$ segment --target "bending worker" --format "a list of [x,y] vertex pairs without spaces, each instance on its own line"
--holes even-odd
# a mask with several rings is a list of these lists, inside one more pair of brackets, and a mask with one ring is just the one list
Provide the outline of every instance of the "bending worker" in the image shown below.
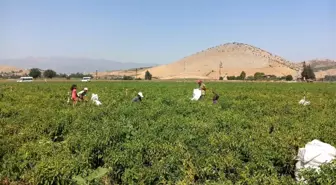
[[200,99],[204,98],[204,97],[206,93],[206,87],[204,83],[203,84],[202,80],[198,80],[197,83],[199,86],[200,91],[201,89],[201,94],[202,94],[200,98]]
[[218,102],[219,96],[215,91],[212,91],[214,96],[213,97],[213,104],[216,104]]
[[84,100],[84,99],[87,95],[88,89],[86,86],[82,91],[78,92],[78,94],[77,95],[80,100]]
[[136,97],[131,101],[134,102],[141,102],[143,97],[144,97],[142,93],[143,92],[139,92]]

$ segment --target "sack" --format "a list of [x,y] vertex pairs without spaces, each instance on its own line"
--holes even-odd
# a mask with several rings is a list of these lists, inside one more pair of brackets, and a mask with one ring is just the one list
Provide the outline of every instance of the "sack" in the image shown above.
[[297,159],[295,175],[297,180],[299,181],[305,179],[299,179],[298,175],[301,169],[304,168],[311,168],[315,169],[319,172],[319,166],[325,163],[329,163],[330,162],[336,158],[336,148],[326,143],[324,143],[318,140],[313,140],[305,145],[305,148],[300,148],[298,151]]
[[99,101],[97,100],[96,100],[93,102],[98,106],[103,104]]
[[98,100],[98,95],[96,94],[92,94],[91,97],[92,102],[93,101]]
[[193,92],[193,98],[192,96],[191,100],[196,100],[196,101],[200,99],[198,98],[200,98],[202,94],[201,90],[197,89],[194,89]]
[[93,101],[93,103],[94,103],[98,106],[103,104],[98,100],[98,95],[96,94],[92,94],[91,97],[91,101]]

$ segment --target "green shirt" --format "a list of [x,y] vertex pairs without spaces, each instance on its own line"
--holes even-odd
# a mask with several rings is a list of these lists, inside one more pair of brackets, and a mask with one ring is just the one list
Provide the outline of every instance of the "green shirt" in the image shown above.
[[200,88],[200,89],[202,93],[202,95],[205,95],[206,89],[206,87],[204,83],[202,83],[199,88]]
[[84,96],[83,97],[87,95],[87,93],[83,90],[81,91],[78,93],[77,92],[78,97]]

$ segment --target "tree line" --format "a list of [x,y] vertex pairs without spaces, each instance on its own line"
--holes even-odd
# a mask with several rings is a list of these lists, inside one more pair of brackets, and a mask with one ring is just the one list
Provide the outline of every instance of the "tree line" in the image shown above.
[[[280,77],[278,77],[274,75],[266,75],[265,73],[261,72],[257,72],[252,76],[246,76],[246,72],[244,71],[243,70],[239,76],[227,76],[227,80],[262,80],[266,79],[275,80],[282,80],[291,81],[293,80],[293,76],[292,75],[288,75]],[[225,77],[220,77],[219,80],[223,80],[224,78]]]
[[31,68],[28,75],[34,78],[40,78],[42,77],[51,79],[56,77],[61,78],[68,78],[66,79],[74,78],[78,78],[89,77],[93,78],[94,77],[90,74],[77,73],[73,73],[69,75],[64,73],[57,73],[53,70],[52,69],[48,69],[42,72],[43,71],[37,68]]
[[[93,78],[94,77],[90,74],[77,73],[73,73],[69,75],[64,73],[57,73],[53,70],[52,69],[48,69],[44,71],[38,68],[34,68],[30,69],[29,74],[24,74],[30,76],[34,78],[40,78],[42,77],[51,79],[56,77],[59,78],[67,78],[65,79],[78,78],[89,77]],[[243,70],[239,76],[227,76],[227,80],[262,80],[266,79],[273,80],[281,80],[292,81],[294,76],[290,75],[280,77],[278,77],[274,75],[266,75],[265,73],[261,72],[257,72],[252,76],[246,76],[246,72],[244,71]],[[303,66],[303,71],[301,72],[301,76],[303,80],[316,80],[315,74],[314,73],[314,69],[309,65],[307,65],[304,61]],[[129,80],[141,80],[141,78],[136,78],[132,76],[121,76],[123,77],[118,77],[114,79]],[[326,75],[323,80],[326,81],[336,81],[336,76],[334,75]],[[0,77],[5,77],[18,78],[21,77],[15,74],[2,74],[1,72]],[[147,70],[145,74],[145,80],[152,80],[152,74]],[[220,76],[219,80],[223,80],[225,78]]]
[[[48,69],[42,72],[41,71],[40,69],[36,68],[32,68],[29,73],[28,75],[34,78],[40,78],[42,77],[51,79],[56,77],[63,78],[68,78],[66,79],[74,78],[78,78],[89,77],[93,78],[94,77],[90,74],[77,73],[73,73],[69,75],[62,73],[57,74],[54,70]],[[141,78],[136,78],[132,76],[123,76],[122,80],[141,80]],[[145,80],[152,80],[152,74],[147,70],[145,74]]]
[[[276,77],[275,75],[266,75],[262,72],[257,72],[252,76],[250,76],[246,77],[246,74],[243,70],[239,76],[228,76],[227,79],[230,80],[260,80],[264,79],[279,80],[293,81],[293,77],[292,75],[288,75],[280,77]],[[314,71],[311,66],[306,64],[306,62],[304,62],[303,65],[303,69],[301,73],[302,80],[316,80],[316,78],[314,72]],[[333,76],[325,76],[324,80],[331,81],[332,81],[336,78]],[[223,80],[223,77],[220,77],[220,80]]]

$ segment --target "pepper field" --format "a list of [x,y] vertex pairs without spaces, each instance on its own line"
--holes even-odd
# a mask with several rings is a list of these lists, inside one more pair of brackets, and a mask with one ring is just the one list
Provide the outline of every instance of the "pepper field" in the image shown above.
[[[0,184],[247,184],[297,184],[294,176],[297,150],[315,138],[332,145],[336,147],[336,84],[326,83],[307,84],[303,83],[227,83],[205,82],[208,89],[206,99],[199,101],[190,101],[195,83],[161,82],[103,82],[77,83],[79,90],[87,85],[90,97],[91,93],[97,93],[103,106],[96,106],[90,102],[81,102],[74,107],[67,103],[67,96],[71,83],[52,82],[44,83],[1,83],[0,91]],[[336,169],[332,164],[323,166],[320,174],[307,171],[304,175],[310,184],[336,184]],[[130,102],[139,90],[144,94],[143,103],[134,103]],[[220,95],[218,104],[212,104],[212,88]],[[297,102],[305,96],[312,103],[308,106],[302,106]]]

